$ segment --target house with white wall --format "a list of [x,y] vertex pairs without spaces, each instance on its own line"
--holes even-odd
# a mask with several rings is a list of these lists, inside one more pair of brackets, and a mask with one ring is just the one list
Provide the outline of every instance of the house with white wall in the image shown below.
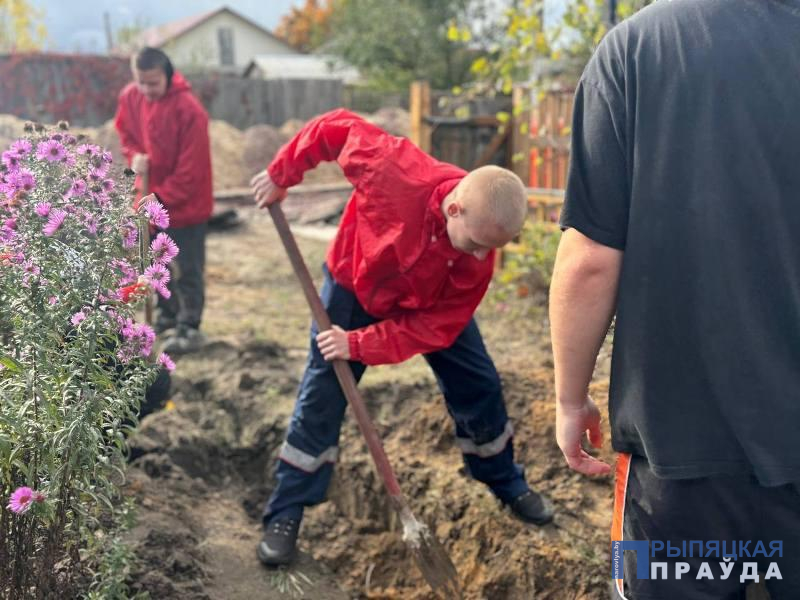
[[160,48],[168,54],[175,65],[184,70],[201,69],[212,69],[240,73],[249,65],[254,57],[260,55],[300,55],[297,51],[264,27],[227,7],[222,8],[153,27],[145,30],[137,37],[135,45],[140,48],[146,46]]

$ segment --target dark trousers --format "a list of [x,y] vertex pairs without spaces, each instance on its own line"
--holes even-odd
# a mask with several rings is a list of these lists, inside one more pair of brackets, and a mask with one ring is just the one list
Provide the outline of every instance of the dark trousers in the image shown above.
[[[626,552],[623,559],[624,583],[617,580],[612,596],[616,600],[744,600],[753,596],[745,593],[750,580],[741,580],[745,563],[756,563],[762,578],[769,574],[769,564],[775,562],[783,579],[778,579],[773,572],[764,582],[773,600],[792,600],[800,597],[800,493],[795,485],[764,487],[751,475],[730,475],[691,479],[667,479],[655,477],[645,457],[621,455],[618,466],[612,540],[649,542],[651,547],[650,563],[666,563],[666,579],[662,579],[663,569],[652,579],[637,579],[637,567],[640,552]],[[731,560],[730,574],[726,578],[720,564],[725,560],[720,554],[709,557],[707,542],[720,542],[720,553],[724,540],[729,555],[732,542],[744,542],[749,553]],[[770,542],[783,541],[783,557],[754,554],[760,541],[767,554],[771,553]],[[668,541],[683,554],[683,542],[687,547],[686,556],[669,556]],[[676,579],[677,563],[685,563],[690,569]],[[706,575],[698,577],[707,562],[713,579]],[[702,542],[704,556],[699,556],[697,541]],[[654,545],[654,540],[663,543],[664,547]]]
[[[512,434],[503,399],[500,380],[494,365],[485,348],[477,325],[473,318],[451,347],[424,356],[434,372],[456,426],[456,443],[461,449],[466,466],[472,477],[485,483],[502,502],[509,502],[529,489],[519,466],[514,463]],[[285,442],[280,453],[277,469],[277,485],[264,512],[265,523],[277,515],[302,517],[303,507],[318,504],[325,499],[338,453],[338,439],[347,404],[331,364],[323,359],[315,340],[318,330],[315,322],[311,329],[311,348]],[[347,330],[364,327],[378,321],[365,312],[352,293],[339,285],[331,277],[325,268],[326,277],[321,296],[332,322]],[[360,362],[350,362],[357,382],[367,368]]]
[[165,231],[175,242],[179,249],[179,254],[170,266],[171,280],[168,286],[172,296],[168,299],[158,296],[159,322],[172,326],[176,325],[198,329],[200,325],[204,306],[204,292],[205,242],[207,227],[206,223],[178,228],[169,228]]

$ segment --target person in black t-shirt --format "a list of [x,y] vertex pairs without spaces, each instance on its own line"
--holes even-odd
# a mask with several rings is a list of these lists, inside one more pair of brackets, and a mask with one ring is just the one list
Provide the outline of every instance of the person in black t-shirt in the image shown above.
[[[633,557],[624,561],[624,576],[614,583],[618,598],[737,599],[756,568],[765,575],[773,600],[800,598],[800,447],[795,440],[800,422],[800,81],[800,0],[675,0],[654,3],[608,33],[585,70],[576,92],[572,136],[572,155],[561,225],[564,230],[551,287],[551,315],[557,398],[557,440],[571,468],[595,476],[612,470],[581,447],[587,432],[594,446],[602,442],[601,415],[587,393],[596,357],[612,318],[616,315],[609,402],[611,444],[619,454],[613,540],[643,540],[651,542],[651,562],[667,562],[667,578],[637,579]],[[703,541],[702,555],[670,557],[655,550],[669,541],[674,546]],[[732,574],[714,542],[752,542],[738,553]],[[759,541],[781,543],[781,555],[752,554]],[[713,580],[704,575],[703,562],[710,564]],[[677,578],[683,562],[691,570]]]

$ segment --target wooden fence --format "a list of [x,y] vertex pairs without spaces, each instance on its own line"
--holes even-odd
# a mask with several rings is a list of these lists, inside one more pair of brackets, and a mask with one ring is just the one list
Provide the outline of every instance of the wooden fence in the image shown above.
[[[488,164],[496,164],[514,170],[529,188],[529,199],[532,215],[536,220],[556,222],[561,209],[569,159],[570,129],[573,91],[566,89],[553,90],[539,97],[533,97],[530,90],[521,86],[514,88],[512,95],[495,102],[493,110],[487,111],[484,103],[484,112],[460,118],[438,114],[431,90],[426,82],[416,82],[411,85],[410,96],[411,140],[422,149],[443,160],[470,170]],[[507,121],[501,122],[497,117],[497,110],[502,110],[511,116]]]

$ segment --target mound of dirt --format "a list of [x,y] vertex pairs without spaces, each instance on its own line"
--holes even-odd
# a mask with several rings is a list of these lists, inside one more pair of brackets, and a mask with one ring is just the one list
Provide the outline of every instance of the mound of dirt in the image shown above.
[[368,121],[380,127],[393,135],[407,137],[410,135],[410,115],[408,111],[398,107],[386,107],[380,109],[374,113],[364,115]]
[[224,189],[244,186],[248,185],[251,174],[243,163],[244,139],[244,132],[226,122],[212,119],[209,123],[209,134],[211,146],[211,152],[214,189]]
[[285,138],[289,139],[298,133],[305,123],[305,121],[298,119],[290,119],[283,124],[279,129],[280,134]]
[[12,115],[4,114],[0,114],[0,152],[5,151],[11,143],[20,137],[24,132],[23,128],[25,121]]
[[271,125],[261,124],[246,129],[244,133],[243,146],[243,163],[251,176],[262,170],[268,165],[287,138]]

